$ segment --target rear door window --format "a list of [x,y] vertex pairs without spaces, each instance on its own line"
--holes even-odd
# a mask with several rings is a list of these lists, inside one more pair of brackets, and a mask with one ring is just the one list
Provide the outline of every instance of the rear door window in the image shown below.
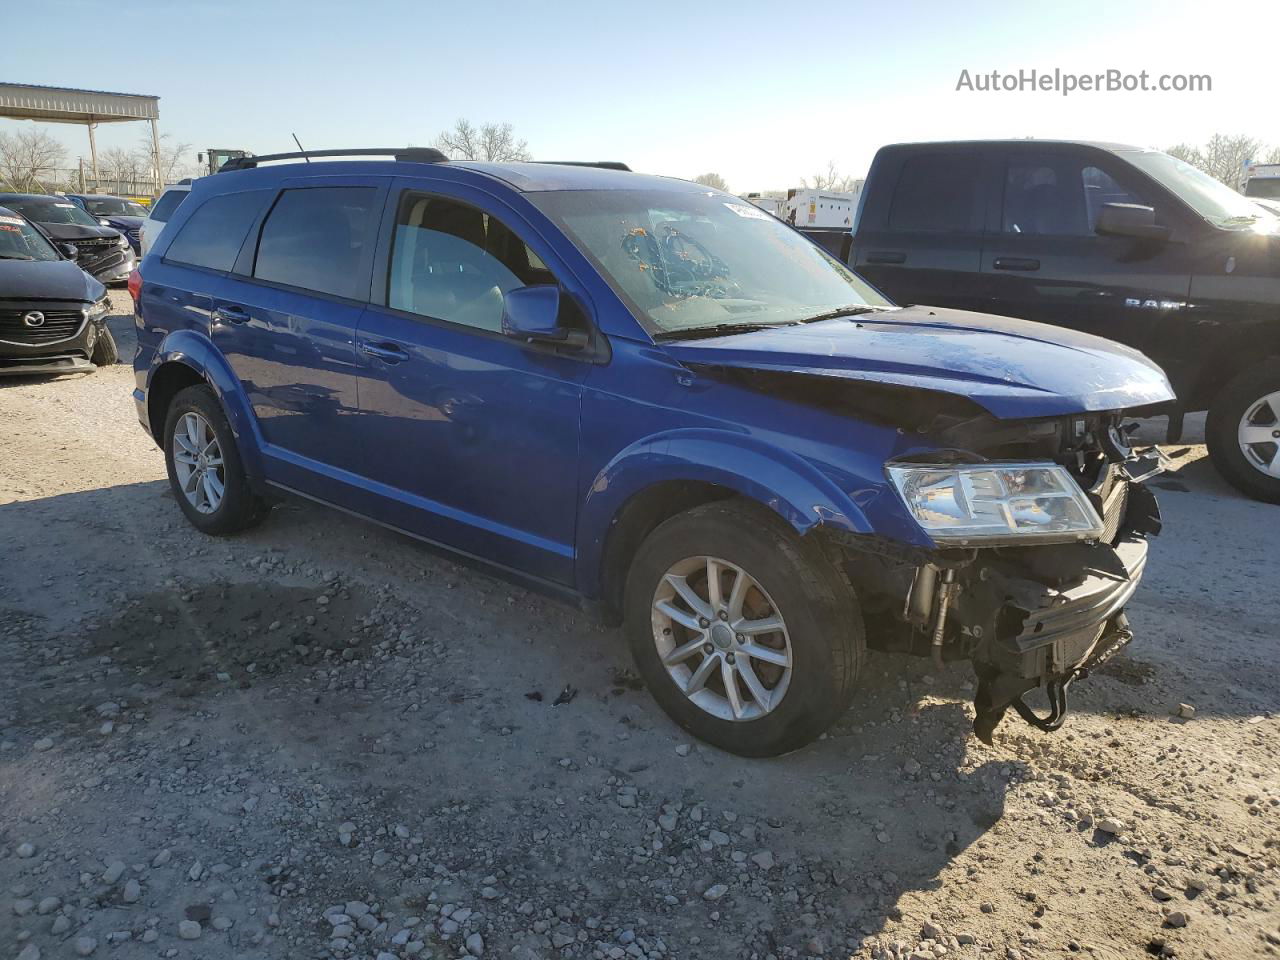
[[215,196],[206,201],[183,223],[164,255],[164,260],[225,272],[232,268],[246,236],[271,191],[258,190]]
[[889,230],[904,232],[959,233],[980,231],[982,226],[981,171],[981,157],[976,154],[925,154],[908,158],[903,165],[893,197],[888,220]]
[[166,224],[189,194],[189,190],[169,190],[158,199],[146,215],[149,219]]
[[283,192],[266,218],[259,242],[253,275],[257,279],[351,299],[366,299],[368,292],[368,279],[362,264],[372,244],[377,189],[370,187],[344,187],[292,188]]

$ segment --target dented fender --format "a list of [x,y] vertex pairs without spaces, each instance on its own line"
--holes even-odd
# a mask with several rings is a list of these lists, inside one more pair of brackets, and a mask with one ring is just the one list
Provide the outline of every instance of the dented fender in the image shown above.
[[589,484],[580,515],[578,552],[579,586],[590,597],[598,594],[600,565],[611,522],[631,499],[651,487],[676,480],[714,484],[769,507],[802,535],[819,526],[849,534],[877,534],[887,526],[897,528],[896,539],[927,548],[932,543],[909,517],[886,481],[850,493],[814,464],[792,452],[773,445],[753,435],[715,428],[687,428],[665,431],[634,442],[617,453]]

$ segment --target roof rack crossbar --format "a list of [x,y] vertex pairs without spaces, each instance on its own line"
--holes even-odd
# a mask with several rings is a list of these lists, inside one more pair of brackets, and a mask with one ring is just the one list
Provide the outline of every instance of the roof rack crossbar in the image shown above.
[[591,167],[615,170],[627,172],[632,172],[630,167],[625,163],[617,161],[536,161],[534,162],[556,165],[564,165],[584,167]]
[[429,147],[398,147],[396,148],[365,148],[300,151],[252,156],[228,159],[219,169],[220,172],[255,168],[259,163],[279,160],[308,159],[331,157],[389,156],[400,162],[413,162],[432,163],[445,162],[449,159],[439,150]]

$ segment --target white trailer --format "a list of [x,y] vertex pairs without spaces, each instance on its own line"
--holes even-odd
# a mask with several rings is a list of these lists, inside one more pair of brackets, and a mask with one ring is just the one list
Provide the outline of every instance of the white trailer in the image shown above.
[[829,229],[852,229],[863,181],[858,181],[853,192],[839,192],[807,189],[789,190],[785,201],[782,219],[800,228]]
[[1245,168],[1243,188],[1242,192],[1247,196],[1253,198],[1271,200],[1280,199],[1280,163],[1250,163]]
[[756,192],[745,194],[744,200],[780,219],[784,216],[784,200],[779,196],[766,195]]

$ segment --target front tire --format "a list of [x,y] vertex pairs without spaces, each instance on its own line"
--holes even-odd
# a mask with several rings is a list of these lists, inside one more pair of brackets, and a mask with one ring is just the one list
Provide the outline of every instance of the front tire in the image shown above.
[[103,325],[100,330],[95,340],[90,359],[95,366],[102,367],[116,365],[119,361],[119,354],[117,345],[111,332]]
[[208,386],[202,384],[185,388],[175,396],[167,412],[164,431],[164,450],[170,484],[180,508],[194,527],[209,535],[230,535],[259,524],[269,510],[266,503],[254,493],[244,472],[234,435],[216,396]]
[[852,588],[812,538],[800,538],[773,512],[752,503],[732,500],[705,504],[662,523],[641,545],[630,568],[624,598],[625,628],[636,664],[653,696],[672,719],[696,737],[737,755],[759,757],[783,754],[805,745],[825,731],[846,710],[866,652],[861,614]]
[[1252,498],[1271,503],[1280,503],[1280,361],[1268,361],[1241,372],[1225,386],[1212,403],[1206,422],[1206,435],[1210,456],[1222,476],[1236,488]]

